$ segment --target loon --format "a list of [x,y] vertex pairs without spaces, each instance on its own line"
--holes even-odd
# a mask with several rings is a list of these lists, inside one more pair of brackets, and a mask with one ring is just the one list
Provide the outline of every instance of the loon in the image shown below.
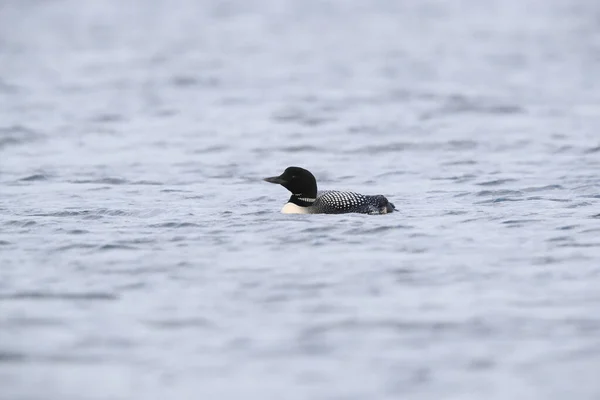
[[314,175],[306,169],[291,166],[287,168],[280,176],[265,178],[264,181],[282,185],[293,194],[280,212],[287,214],[334,214],[351,213],[374,214],[385,214],[395,211],[395,206],[382,195],[364,195],[352,192],[336,191],[317,191],[317,184]]

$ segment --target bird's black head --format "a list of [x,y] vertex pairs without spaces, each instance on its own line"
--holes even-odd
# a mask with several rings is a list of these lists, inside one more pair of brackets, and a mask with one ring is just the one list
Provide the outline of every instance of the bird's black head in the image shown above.
[[316,180],[312,173],[300,167],[288,167],[280,176],[267,178],[263,179],[266,181],[272,183],[280,184],[290,191],[292,195],[301,198],[315,199],[317,196],[317,185]]

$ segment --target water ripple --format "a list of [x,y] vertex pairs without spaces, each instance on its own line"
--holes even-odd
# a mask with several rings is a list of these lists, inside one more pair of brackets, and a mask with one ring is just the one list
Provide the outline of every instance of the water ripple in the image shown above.
[[177,319],[175,318],[163,319],[149,320],[145,321],[145,324],[153,328],[168,330],[192,329],[203,328],[209,328],[214,326],[209,320],[201,317],[193,317],[191,318],[181,318]]
[[78,184],[96,184],[119,185],[149,185],[153,186],[162,185],[164,184],[161,182],[144,180],[136,181],[130,181],[126,179],[113,177],[105,177],[107,178],[92,179],[72,180],[68,182]]
[[122,210],[114,209],[98,208],[100,209],[90,210],[64,211],[59,211],[48,213],[37,213],[29,214],[30,216],[51,217],[91,217],[114,216],[122,216],[129,215],[132,213]]
[[476,196],[482,197],[487,196],[506,196],[511,195],[516,196],[520,196],[523,194],[522,191],[517,190],[513,190],[501,189],[499,190],[486,190],[480,191],[476,193]]
[[30,182],[40,181],[44,181],[48,180],[50,176],[47,174],[36,174],[32,175],[19,179],[19,181]]
[[23,292],[7,293],[0,293],[0,300],[38,300],[42,301],[55,300],[95,301],[116,300],[119,298],[116,294],[107,292],[55,292],[33,291],[21,291]]
[[15,126],[0,127],[0,149],[1,149],[10,145],[16,145],[27,144],[39,139],[42,137],[42,134],[34,130],[24,126],[20,125],[13,125]]
[[200,227],[200,225],[195,223],[185,222],[163,222],[165,223],[153,224],[149,225],[149,227],[154,228],[183,228],[196,227]]
[[477,183],[477,185],[482,186],[499,186],[508,183],[516,182],[518,180],[516,179],[510,178],[507,178],[503,179],[496,179],[494,180]]

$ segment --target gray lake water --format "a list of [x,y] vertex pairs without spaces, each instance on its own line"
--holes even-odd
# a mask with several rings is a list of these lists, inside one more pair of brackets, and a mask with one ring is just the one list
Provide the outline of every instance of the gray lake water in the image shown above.
[[[600,2],[591,0],[333,1],[2,0],[0,8],[0,399],[287,399],[600,399]],[[304,166],[316,175],[321,189],[341,189],[388,196],[400,211],[389,215],[283,215],[278,213],[290,193],[260,180],[292,165]]]

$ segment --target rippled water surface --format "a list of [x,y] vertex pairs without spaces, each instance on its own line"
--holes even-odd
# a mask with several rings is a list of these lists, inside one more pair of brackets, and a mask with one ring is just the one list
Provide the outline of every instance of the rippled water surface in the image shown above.
[[[338,1],[149,1],[5,0],[0,3],[0,394],[1,399],[567,399],[600,399],[600,3],[586,0]],[[342,215],[289,216],[278,213],[289,193],[260,179],[277,174],[291,164],[313,170],[322,189],[342,189],[387,196],[400,211],[386,216]]]

